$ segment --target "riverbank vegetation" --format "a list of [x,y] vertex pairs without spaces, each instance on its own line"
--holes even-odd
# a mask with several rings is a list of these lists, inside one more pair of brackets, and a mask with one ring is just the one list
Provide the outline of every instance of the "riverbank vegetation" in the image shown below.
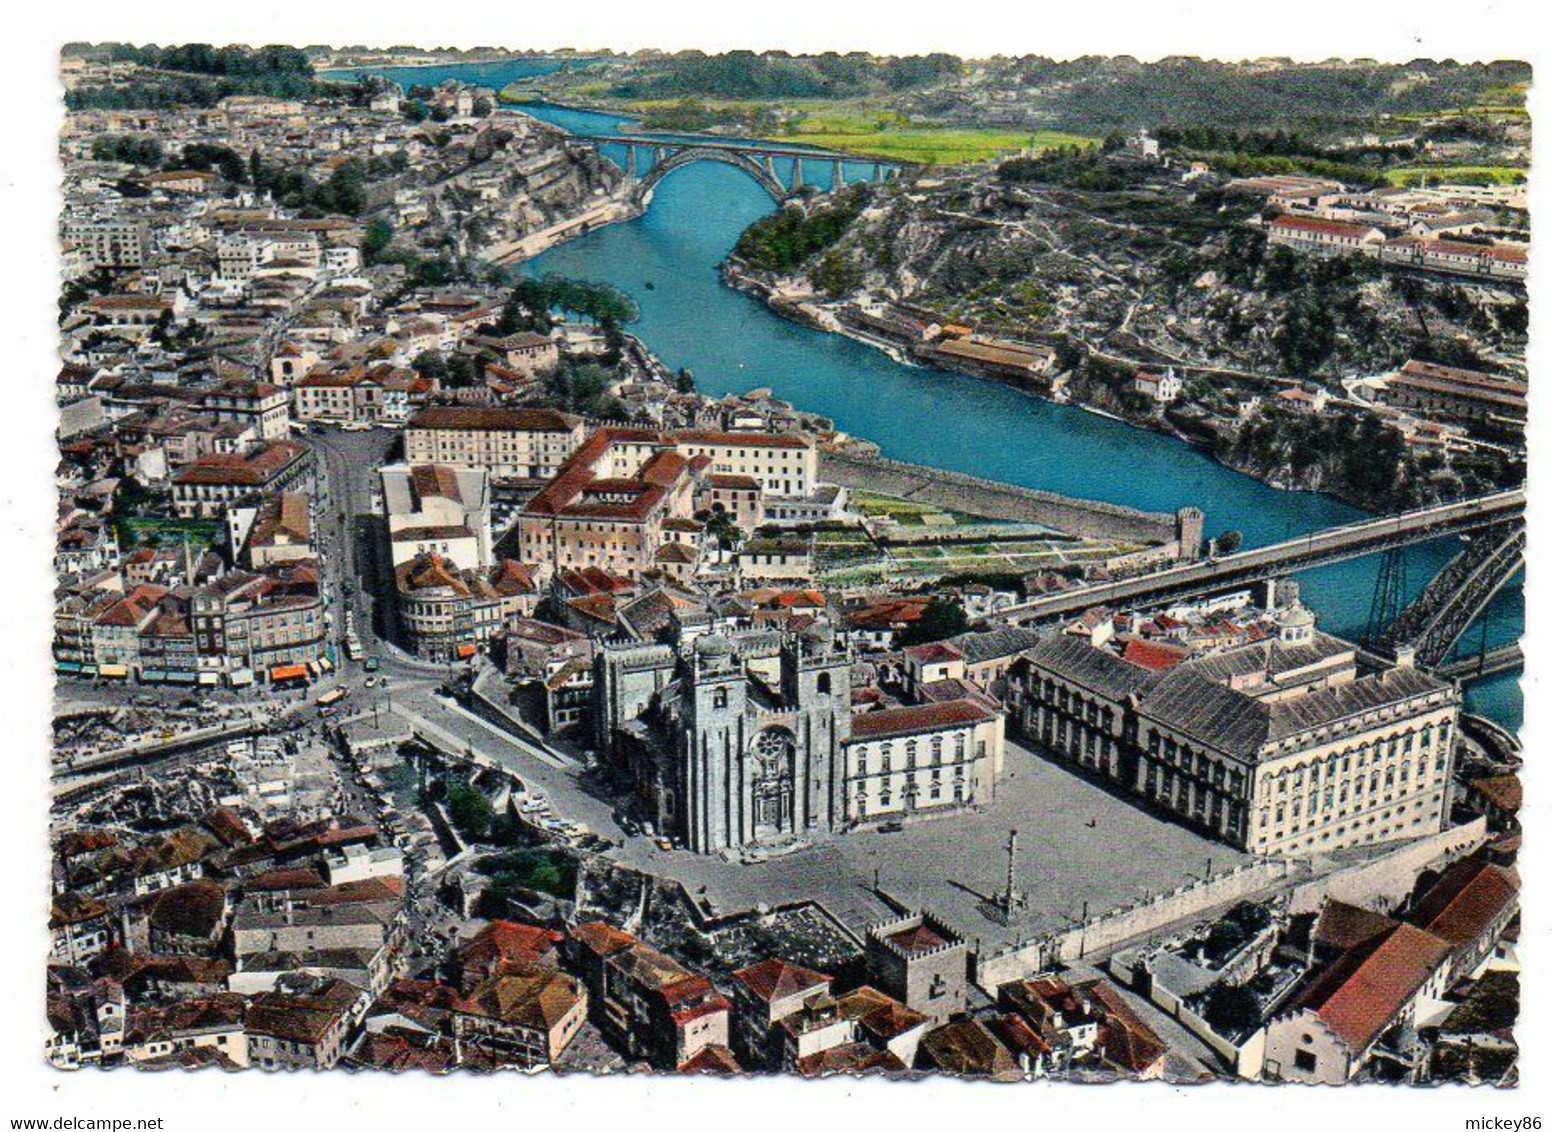
[[860,212],[867,198],[865,186],[857,185],[841,191],[820,207],[810,210],[797,205],[790,205],[773,214],[758,219],[741,235],[734,253],[746,263],[759,270],[782,273],[794,270],[814,255],[827,249],[843,236]]
[[[741,271],[771,294],[812,292],[844,305],[831,311],[846,323],[862,305],[892,299],[901,311],[869,326],[888,337],[891,318],[903,327],[895,346],[929,364],[945,364],[943,355],[906,329],[911,324],[958,324],[988,340],[1051,347],[1064,398],[1203,445],[1231,466],[1281,486],[1322,490],[1379,511],[1460,495],[1523,475],[1515,457],[1493,447],[1466,454],[1418,447],[1372,414],[1334,403],[1325,414],[1299,415],[1276,398],[1294,384],[1345,401],[1344,376],[1382,373],[1412,357],[1491,371],[1524,340],[1525,304],[1497,291],[1396,272],[1367,257],[1321,258],[1270,245],[1254,221],[1260,204],[1209,180],[1185,185],[1168,170],[1090,148],[1005,160],[993,174],[948,176],[908,186],[853,186],[843,209],[821,196],[750,227],[740,244]],[[1180,366],[1186,389],[1177,403],[1163,408],[1135,386],[1135,373]],[[1266,160],[1315,147],[1290,137],[1246,138],[1200,137],[1208,145],[1237,144]]]

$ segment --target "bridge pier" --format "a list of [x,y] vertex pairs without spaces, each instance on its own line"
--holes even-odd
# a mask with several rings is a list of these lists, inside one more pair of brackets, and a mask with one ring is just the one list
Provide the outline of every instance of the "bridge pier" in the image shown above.
[[880,182],[886,179],[885,176],[884,166],[879,162],[875,162],[872,169],[871,181]]
[[832,189],[839,189],[845,186],[845,181],[844,162],[841,160],[835,160],[832,164],[832,170],[831,185]]
[[633,144],[626,144],[626,163],[625,170],[627,177],[634,179],[638,176],[636,146]]
[[793,157],[793,164],[790,191],[795,193],[802,189],[803,185],[803,165],[802,158],[798,157]]

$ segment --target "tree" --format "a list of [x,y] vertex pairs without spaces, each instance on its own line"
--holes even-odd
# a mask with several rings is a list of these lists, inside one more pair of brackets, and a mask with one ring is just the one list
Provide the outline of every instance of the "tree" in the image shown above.
[[1224,554],[1233,554],[1241,547],[1243,540],[1242,533],[1234,528],[1222,533],[1216,541],[1217,550]]
[[448,374],[447,383],[452,388],[471,388],[479,384],[481,377],[481,368],[471,355],[461,352],[456,352],[447,361]]
[[717,507],[703,514],[706,533],[715,539],[720,548],[727,549],[737,542],[740,530],[725,509]]
[[361,249],[363,260],[367,265],[371,265],[392,240],[393,232],[391,226],[384,220],[378,218],[372,220],[365,229]]
[[695,381],[691,370],[687,367],[681,367],[676,374],[674,383],[676,391],[682,394],[694,393],[695,389]]
[[1232,986],[1220,983],[1209,991],[1203,1010],[1203,1017],[1216,1032],[1231,1035],[1244,1034],[1255,1030],[1260,1026],[1262,1019],[1261,1006],[1254,993],[1244,986]]
[[465,783],[458,783],[449,787],[447,793],[447,807],[452,822],[461,835],[470,840],[481,840],[489,834],[494,813],[489,800],[477,789]]
[[450,371],[446,358],[437,350],[426,350],[415,357],[410,365],[420,377],[426,380],[435,382],[440,386],[446,385],[450,378]]
[[901,643],[906,646],[933,642],[957,635],[968,629],[968,618],[962,606],[958,602],[948,598],[934,596],[917,622],[906,629],[902,636]]

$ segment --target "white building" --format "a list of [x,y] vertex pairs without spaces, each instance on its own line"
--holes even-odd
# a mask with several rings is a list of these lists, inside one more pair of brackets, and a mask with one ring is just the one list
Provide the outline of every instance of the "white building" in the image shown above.
[[489,478],[483,469],[423,464],[414,465],[400,464],[380,468],[384,505],[391,546],[392,562],[396,568],[424,554],[436,555],[467,571],[493,564],[494,558],[490,522]]

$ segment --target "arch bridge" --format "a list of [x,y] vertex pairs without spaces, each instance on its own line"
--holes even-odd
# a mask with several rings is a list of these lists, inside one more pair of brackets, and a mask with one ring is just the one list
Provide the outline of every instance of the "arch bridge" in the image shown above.
[[[868,163],[854,156],[822,150],[732,142],[722,143],[710,138],[688,142],[669,142],[633,136],[595,136],[582,139],[597,152],[605,145],[621,146],[625,151],[624,170],[631,184],[635,202],[645,206],[659,182],[676,170],[700,160],[727,164],[746,173],[778,203],[801,190],[805,184],[804,163],[829,165],[829,187],[833,189],[847,185],[846,165]],[[898,167],[874,160],[868,180],[881,182],[898,174]],[[785,177],[778,171],[778,159],[791,163]]]

